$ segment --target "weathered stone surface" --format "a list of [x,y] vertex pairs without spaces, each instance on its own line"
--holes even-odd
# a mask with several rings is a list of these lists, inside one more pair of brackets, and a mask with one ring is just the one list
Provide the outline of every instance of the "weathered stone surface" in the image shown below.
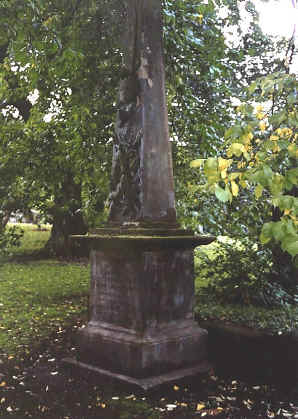
[[163,62],[161,4],[160,0],[130,0],[125,2],[127,21],[127,30],[124,37],[125,52],[124,57],[124,70],[126,77],[121,81],[119,97],[119,110],[117,118],[113,157],[110,202],[109,222],[121,224],[126,221],[140,221],[144,222],[161,221],[171,224],[176,224],[176,217],[171,149],[169,140],[168,123]]
[[[137,237],[126,240],[126,236],[122,237],[124,245],[120,250],[121,236],[109,238],[114,246],[107,246],[108,238],[97,243],[102,243],[103,249],[91,251],[91,286],[89,312],[90,319],[87,327],[80,330],[77,339],[80,361],[134,377],[143,377],[167,372],[179,368],[194,365],[206,358],[206,331],[199,328],[193,319],[194,288],[193,273],[193,248],[196,242],[192,236],[179,237],[172,237],[160,237],[157,243],[152,245],[153,237]],[[93,239],[85,237],[85,240]]]
[[93,322],[80,331],[78,337],[78,347],[83,349],[79,353],[78,360],[87,364],[100,367],[104,369],[115,373],[127,375],[136,378],[143,378],[166,373],[182,368],[195,366],[206,359],[206,354],[207,332],[191,322],[185,324],[184,330],[177,328],[167,329],[161,330],[155,334],[151,331],[150,335],[139,335],[131,333],[131,330],[122,330],[119,328],[109,329],[108,325],[103,325],[100,321],[97,327]]
[[298,383],[298,333],[296,329],[290,333],[274,334],[264,331],[216,320],[210,321],[202,322],[203,327],[208,330],[208,348],[209,358],[215,367],[217,373],[226,377],[237,378],[254,382],[269,383],[273,383],[282,387],[290,387]]
[[165,374],[152,376],[147,378],[137,378],[113,372],[88,364],[83,363],[70,358],[64,358],[64,365],[70,368],[74,367],[77,372],[79,370],[83,373],[90,373],[106,384],[106,381],[113,383],[123,383],[126,389],[131,388],[133,391],[142,389],[146,391],[164,385],[168,385],[172,383],[176,383],[181,379],[185,380],[186,379],[193,380],[197,376],[209,371],[211,367],[209,363],[205,361],[195,366],[172,371]]
[[95,249],[101,250],[108,249],[112,249],[120,251],[124,251],[126,249],[130,249],[130,250],[143,248],[148,250],[153,249],[159,249],[176,248],[180,249],[191,248],[211,243],[215,238],[212,236],[197,236],[192,234],[192,232],[183,230],[150,230],[146,229],[121,231],[117,229],[96,229],[100,230],[99,234],[95,232],[84,236],[72,236],[80,245],[85,247],[90,250]]

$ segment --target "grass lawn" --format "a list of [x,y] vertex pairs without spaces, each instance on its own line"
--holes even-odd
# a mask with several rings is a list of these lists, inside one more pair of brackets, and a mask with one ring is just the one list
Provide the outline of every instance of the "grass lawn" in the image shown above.
[[40,259],[36,257],[48,239],[50,230],[38,231],[34,225],[21,225],[25,232],[20,247],[15,249],[10,257],[6,257],[0,265],[0,351],[10,357],[32,350],[32,346],[37,345],[46,337],[75,318],[86,315],[87,309],[87,297],[89,286],[89,265],[76,263],[65,263],[52,259]]
[[[50,258],[44,259],[41,251],[49,237],[50,233],[50,226],[42,226],[41,232],[35,225],[27,224],[21,224],[24,233],[20,247],[13,249],[11,256],[0,259],[0,352],[10,357],[19,355],[32,349],[32,342],[37,345],[53,332],[79,318],[86,319],[88,306],[89,275],[90,265],[81,263],[69,263]],[[287,331],[298,326],[298,306],[287,306],[280,308],[257,308],[251,305],[220,304],[202,292],[208,284],[206,277],[196,277],[196,288],[197,298],[195,310],[197,318],[201,320],[225,320],[252,327],[271,330],[272,332]],[[216,256],[216,251],[219,244],[214,243],[208,246],[204,246],[204,250],[213,260]]]
[[[14,250],[10,256],[0,260],[0,417],[11,418],[93,419],[97,418],[112,419],[173,419],[206,417],[229,418],[251,418],[298,417],[298,390],[288,393],[279,392],[274,386],[248,384],[239,380],[219,378],[214,373],[194,379],[191,383],[180,382],[148,394],[133,392],[128,388],[118,388],[110,383],[91,380],[90,377],[76,376],[62,369],[60,359],[66,356],[75,356],[75,351],[70,342],[77,325],[87,319],[87,297],[89,286],[89,264],[63,262],[53,259],[42,257],[41,249],[49,237],[49,230],[36,231],[36,227],[25,225],[25,233],[20,248]],[[219,308],[207,301],[201,303],[201,307],[206,306],[201,315],[205,317],[218,316]],[[197,291],[204,287],[207,283],[200,283],[197,279]]]
[[[32,224],[22,223],[18,223],[17,227],[24,231],[24,235],[21,239],[20,246],[11,249],[10,260],[13,256],[15,258],[19,256],[22,257],[29,257],[32,259],[41,252],[44,247],[50,236],[51,225],[42,225],[39,230],[36,225]],[[12,224],[8,224],[9,227],[14,225]]]

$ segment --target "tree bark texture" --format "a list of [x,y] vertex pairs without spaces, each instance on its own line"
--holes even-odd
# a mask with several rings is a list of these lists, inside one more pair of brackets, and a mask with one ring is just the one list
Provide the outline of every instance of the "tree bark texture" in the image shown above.
[[81,197],[81,185],[75,183],[71,173],[68,173],[65,177],[62,184],[61,190],[56,193],[55,200],[55,205],[52,210],[52,228],[50,238],[46,245],[46,249],[51,253],[57,256],[66,257],[71,257],[88,256],[88,251],[84,253],[84,249],[77,243],[73,240],[70,239],[70,235],[79,234],[85,234],[88,230],[81,211],[82,204]]

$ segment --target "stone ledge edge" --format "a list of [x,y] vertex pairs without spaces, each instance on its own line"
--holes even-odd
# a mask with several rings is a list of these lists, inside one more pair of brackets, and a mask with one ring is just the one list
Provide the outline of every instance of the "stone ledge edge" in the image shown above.
[[129,376],[124,375],[111,372],[89,364],[78,361],[72,358],[63,358],[62,361],[63,366],[68,367],[72,366],[78,369],[82,369],[98,375],[103,377],[107,377],[121,383],[133,385],[145,391],[150,390],[165,384],[169,384],[188,377],[192,377],[200,374],[207,373],[212,369],[211,365],[208,361],[204,361],[191,367],[183,369],[178,369],[165,374],[140,379]]

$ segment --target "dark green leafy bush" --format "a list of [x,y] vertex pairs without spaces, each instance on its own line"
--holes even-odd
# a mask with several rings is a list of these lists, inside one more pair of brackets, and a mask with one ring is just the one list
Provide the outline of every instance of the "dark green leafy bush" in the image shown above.
[[197,253],[196,262],[196,282],[199,293],[213,295],[219,303],[228,303],[253,304],[266,306],[271,305],[290,304],[295,302],[295,294],[289,294],[277,280],[277,274],[274,270],[272,262],[271,253],[269,249],[259,247],[247,240],[239,242],[230,242],[222,241],[216,250],[216,254],[213,257],[201,248]]
[[20,229],[20,228],[16,226],[11,226],[13,227],[9,227],[4,230],[0,230],[0,255],[3,255],[9,253],[10,249],[15,246],[19,246],[20,245],[20,241],[24,233],[24,231]]

